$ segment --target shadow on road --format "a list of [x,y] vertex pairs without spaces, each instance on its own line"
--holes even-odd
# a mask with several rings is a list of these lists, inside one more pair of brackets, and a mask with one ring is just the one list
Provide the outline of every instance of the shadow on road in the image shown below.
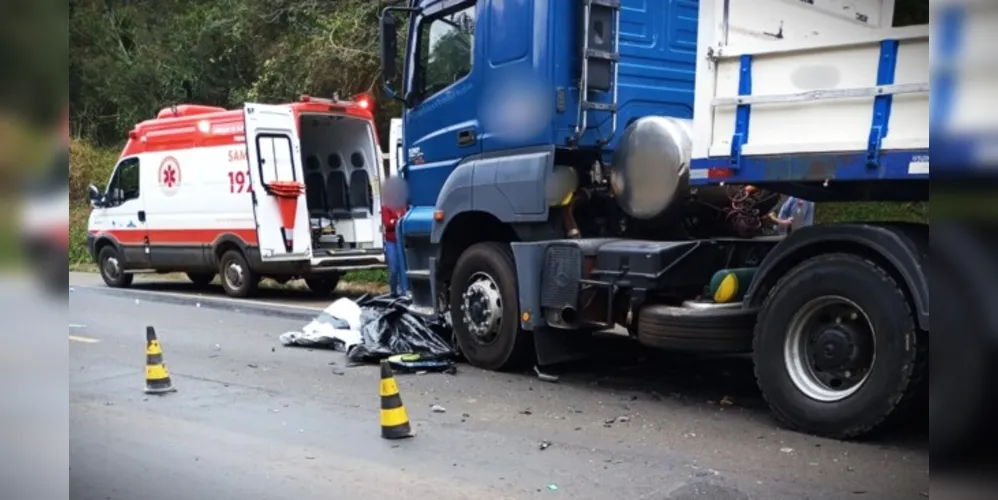
[[[768,419],[769,410],[756,385],[751,355],[711,356],[661,352],[641,346],[631,339],[620,335],[595,335],[587,359],[550,368],[544,371],[560,376],[560,383],[596,390],[627,394],[629,398],[636,400],[668,401],[690,406],[725,405],[746,412],[753,418]],[[913,419],[905,424],[891,428],[869,440],[870,444],[916,450],[928,449],[929,426],[927,417]],[[262,288],[253,299],[321,308],[341,297],[355,298],[359,295],[334,294],[326,298],[317,297],[306,290]],[[200,287],[187,281],[135,281],[132,287],[139,290],[180,293],[224,298],[225,294],[220,285]],[[533,377],[533,372],[521,376]],[[926,411],[917,414],[927,415]]]
[[[599,335],[594,338],[589,359],[560,366],[550,372],[558,375],[562,384],[583,385],[630,394],[632,399],[667,400],[690,406],[723,405],[741,409],[758,418],[768,419],[769,410],[756,384],[751,355],[699,355],[661,352],[646,348],[631,339],[618,335]],[[927,450],[929,432],[928,419],[915,417],[891,428],[867,440],[871,444],[917,450]],[[915,411],[914,416],[928,413]]]
[[[326,297],[320,297],[305,289],[281,288],[261,287],[252,298],[258,300],[264,300],[278,302],[286,302],[300,304],[304,303],[308,305],[322,308],[340,297],[355,298],[361,295],[357,293],[342,293],[338,291]],[[134,282],[130,288],[153,292],[165,292],[189,294],[199,294],[203,296],[223,298],[227,297],[221,285],[213,284],[202,286],[182,281],[171,281],[167,280],[161,281],[144,280]]]

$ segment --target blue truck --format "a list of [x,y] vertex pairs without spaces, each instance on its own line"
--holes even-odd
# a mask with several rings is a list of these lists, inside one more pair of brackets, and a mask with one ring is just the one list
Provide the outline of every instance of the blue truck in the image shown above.
[[403,105],[403,177],[408,185],[411,208],[400,225],[414,310],[447,317],[462,355],[474,366],[495,370],[561,363],[582,355],[593,332],[622,327],[639,343],[654,348],[695,353],[752,353],[759,388],[779,421],[792,429],[842,439],[861,437],[918,410],[928,392],[929,359],[928,224],[892,222],[819,224],[772,236],[768,215],[783,194],[813,201],[926,201],[929,195],[929,25],[892,27],[894,0],[657,0],[408,0],[384,8],[380,21],[384,91]]

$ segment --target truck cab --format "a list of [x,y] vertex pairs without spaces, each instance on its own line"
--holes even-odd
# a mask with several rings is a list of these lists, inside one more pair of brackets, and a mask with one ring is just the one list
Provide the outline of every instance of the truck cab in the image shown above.
[[[664,0],[656,3],[634,0],[412,0],[405,5],[386,8],[382,16],[382,58],[385,93],[403,102],[403,144],[411,207],[402,224],[413,309],[450,318],[458,347],[473,365],[503,370],[527,363],[550,364],[578,357],[593,330],[623,327],[638,342],[653,348],[692,352],[752,352],[759,384],[780,421],[791,427],[838,438],[862,436],[897,416],[918,391],[928,361],[927,224],[838,224],[805,228],[784,238],[762,236],[763,219],[783,193],[818,202],[873,200],[915,201],[928,200],[928,25],[893,28],[894,0]],[[408,21],[404,51],[397,44],[400,18]]]

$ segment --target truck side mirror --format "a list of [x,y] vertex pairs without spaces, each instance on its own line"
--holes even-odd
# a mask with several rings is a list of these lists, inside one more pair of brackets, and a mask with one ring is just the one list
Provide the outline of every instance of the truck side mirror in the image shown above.
[[387,88],[397,77],[396,58],[398,53],[397,30],[397,26],[396,21],[392,14],[385,12],[381,18],[381,58],[382,80]]

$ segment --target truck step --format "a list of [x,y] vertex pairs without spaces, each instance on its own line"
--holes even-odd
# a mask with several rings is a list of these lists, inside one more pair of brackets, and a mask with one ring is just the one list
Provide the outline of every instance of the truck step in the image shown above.
[[612,9],[620,9],[620,0],[588,0],[589,5],[593,6],[597,6],[604,7]]
[[590,101],[583,101],[582,106],[584,110],[589,110],[604,111],[612,113],[617,113],[617,105],[614,103],[606,103]]
[[406,277],[412,280],[428,281],[430,278],[430,270],[406,270]]
[[619,53],[601,50],[590,48],[586,49],[586,58],[591,59],[608,61],[617,62],[620,58]]

